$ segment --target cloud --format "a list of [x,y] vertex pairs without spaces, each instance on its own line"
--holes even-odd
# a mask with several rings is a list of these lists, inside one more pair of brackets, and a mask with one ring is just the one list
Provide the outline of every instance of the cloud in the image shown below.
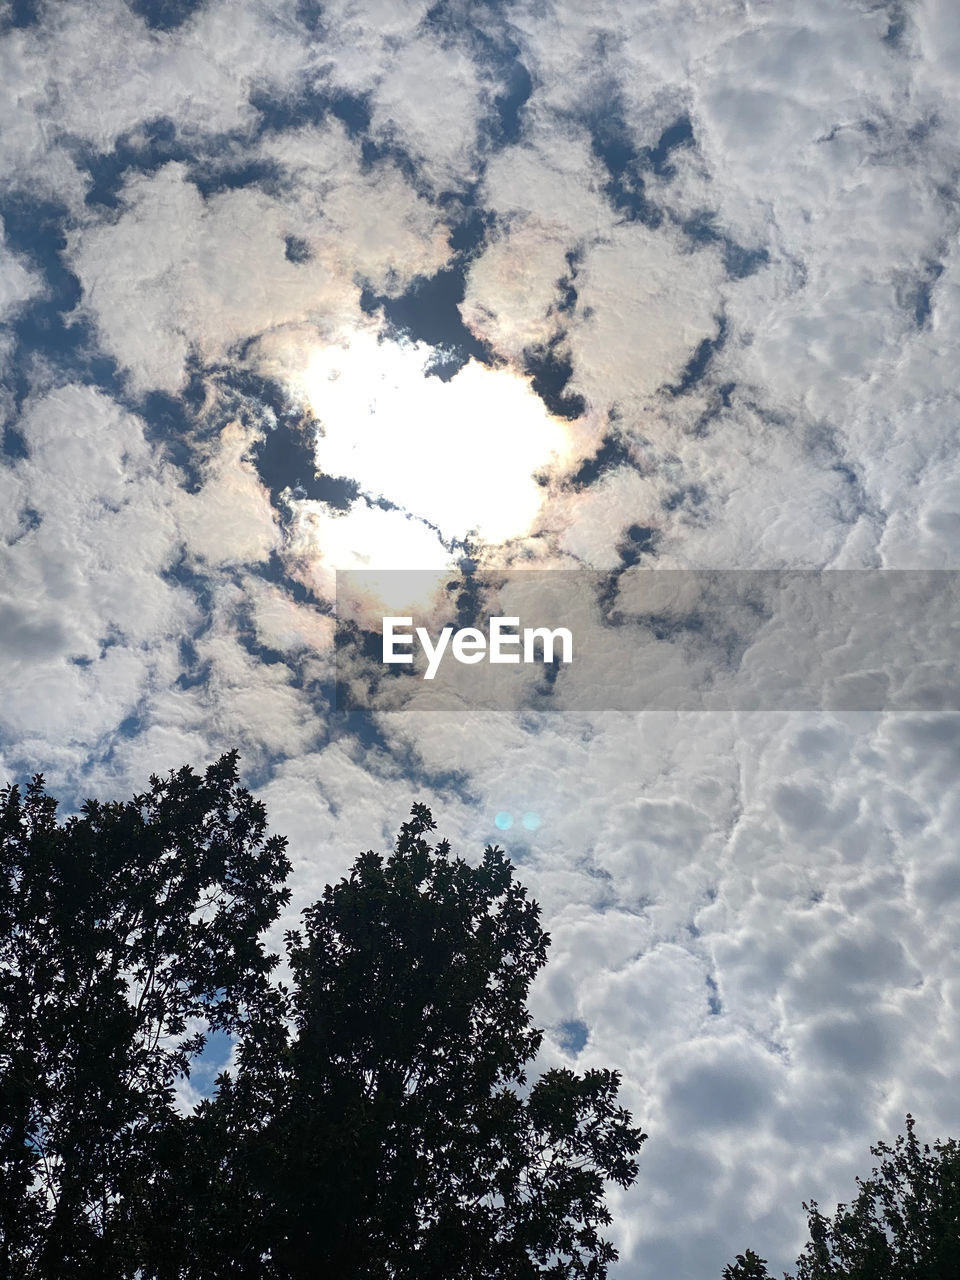
[[258,190],[226,192],[205,203],[180,164],[171,163],[154,175],[132,178],[126,189],[127,210],[116,223],[93,227],[77,236],[72,260],[105,347],[129,370],[135,390],[177,392],[184,384],[187,358],[194,353],[210,362],[223,358],[234,343],[280,324],[303,322],[313,311],[350,310],[321,263],[293,264],[284,253],[288,227],[280,205]]
[[[755,1050],[746,1051],[737,1039],[726,1043],[712,1039],[705,1042],[690,1042],[684,1046],[682,1067],[673,1079],[667,1095],[668,1113],[686,1129],[726,1130],[741,1129],[758,1124],[771,1108],[777,1075],[776,1066]],[[662,1063],[663,1069],[669,1069],[668,1063]]]
[[182,495],[179,505],[179,527],[192,556],[214,566],[255,564],[267,561],[280,542],[275,513],[248,457],[251,444],[250,436],[236,422],[227,425],[221,432],[216,453],[207,462],[203,484],[196,493]]
[[39,293],[43,286],[36,275],[13,253],[6,249],[0,264],[0,323],[7,322],[22,304]]
[[153,455],[136,420],[91,387],[67,386],[31,402],[17,424],[28,454],[6,472],[11,520],[3,550],[5,610],[5,683],[10,691],[1,713],[6,735],[39,758],[67,744],[95,741],[133,713],[143,693],[153,682],[170,679],[176,669],[176,635],[192,616],[191,601],[160,576],[176,554],[172,477]]

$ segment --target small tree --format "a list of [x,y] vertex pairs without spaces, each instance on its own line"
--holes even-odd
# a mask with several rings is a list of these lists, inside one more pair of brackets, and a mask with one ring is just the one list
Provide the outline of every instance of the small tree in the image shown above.
[[304,930],[287,935],[293,986],[272,1019],[250,1024],[241,1033],[238,1070],[196,1118],[201,1144],[214,1158],[206,1216],[197,1219],[190,1276],[315,1277],[386,1280],[602,1277],[617,1253],[600,1232],[612,1220],[602,1198],[606,1179],[627,1187],[634,1179],[643,1136],[616,1102],[619,1080],[615,1071],[549,1069],[529,1088],[524,1071],[542,1043],[525,1006],[529,983],[545,962],[549,938],[502,850],[488,846],[478,867],[451,856],[446,841],[431,848],[423,836],[435,826],[428,809],[416,804],[389,858],[370,851],[304,915]]

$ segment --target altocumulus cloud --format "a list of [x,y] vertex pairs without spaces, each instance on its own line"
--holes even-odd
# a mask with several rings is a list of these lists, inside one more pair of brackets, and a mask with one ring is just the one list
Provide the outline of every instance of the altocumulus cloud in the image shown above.
[[[546,1061],[618,1066],[629,1104],[650,1132],[637,1187],[614,1200],[623,1278],[709,1280],[748,1241],[779,1267],[796,1255],[801,1198],[835,1199],[868,1163],[868,1143],[913,1111],[926,1131],[957,1132],[957,823],[960,717],[933,697],[927,712],[545,712],[541,701],[493,711],[334,713],[332,569],[480,566],[600,570],[615,600],[624,569],[955,569],[960,555],[960,465],[954,368],[960,316],[956,173],[958,35],[946,0],[901,4],[550,3],[70,2],[0,4],[0,356],[4,372],[0,523],[0,762],[10,778],[41,768],[64,796],[121,793],[155,772],[240,744],[249,775],[293,845],[297,909],[362,848],[387,838],[415,792],[465,852],[500,838],[544,907],[554,951],[534,996]],[[486,378],[514,379],[552,426],[540,455],[493,420],[442,451],[451,486],[481,476],[485,492],[464,493],[465,526],[362,462],[368,410],[355,402],[356,454],[330,388],[349,351],[364,352],[384,406],[395,367],[448,388],[406,398],[415,406],[454,404],[465,385],[482,420]],[[428,473],[441,411],[416,408],[401,428]],[[472,513],[521,491],[524,511],[501,504],[492,543]]]

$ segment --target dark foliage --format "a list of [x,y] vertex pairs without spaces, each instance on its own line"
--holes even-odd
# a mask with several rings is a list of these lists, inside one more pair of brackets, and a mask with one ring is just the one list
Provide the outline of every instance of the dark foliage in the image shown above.
[[[302,930],[287,935],[290,986],[270,980],[277,958],[265,953],[261,937],[288,899],[285,842],[266,835],[265,810],[239,785],[234,753],[200,775],[181,769],[124,805],[91,802],[62,825],[39,776],[24,795],[7,787],[0,801],[0,1280],[79,1278],[158,1280],[321,1276],[357,1280],[603,1277],[616,1252],[600,1233],[611,1219],[602,1199],[606,1180],[631,1184],[643,1136],[617,1102],[616,1072],[551,1070],[529,1085],[523,1072],[541,1044],[525,1006],[530,981],[544,963],[549,940],[502,850],[488,847],[477,867],[424,840],[434,821],[417,805],[389,857],[369,852],[305,914]],[[188,1115],[175,1105],[176,1082],[189,1074],[210,1030],[227,1032],[237,1042],[237,1067],[219,1076],[215,1094]]]
[[[544,963],[549,940],[502,850],[488,846],[479,867],[450,857],[446,841],[432,849],[423,836],[435,826],[427,809],[417,804],[389,858],[372,852],[360,856],[349,874],[304,913],[304,930],[287,935],[293,983],[274,1019],[249,1026],[241,1040],[238,1073],[196,1117],[208,1150],[218,1150],[209,1217],[192,1233],[209,1251],[192,1259],[190,1276],[410,1278],[602,1277],[616,1253],[599,1232],[611,1220],[602,1200],[605,1179],[629,1186],[637,1174],[635,1157],[644,1138],[616,1102],[618,1077],[610,1071],[548,1071],[528,1090],[523,1069],[541,1044],[525,1006],[529,982]],[[246,1224],[241,1246],[234,1235],[237,1215]]]
[[766,1259],[761,1258],[753,1251],[748,1249],[745,1254],[738,1254],[734,1263],[726,1265],[722,1274],[722,1280],[770,1280],[769,1274],[766,1268]]
[[946,1280],[960,1276],[960,1148],[955,1140],[920,1145],[912,1116],[906,1116],[906,1135],[898,1135],[893,1147],[881,1142],[870,1149],[882,1161],[867,1180],[858,1179],[859,1193],[850,1206],[840,1204],[832,1221],[821,1214],[815,1202],[807,1207],[810,1238],[797,1264],[797,1280]]
[[[912,1115],[906,1116],[906,1134],[897,1137],[892,1147],[881,1141],[870,1149],[881,1161],[868,1179],[857,1179],[859,1194],[849,1205],[840,1203],[832,1220],[822,1214],[816,1202],[803,1205],[808,1217],[809,1239],[797,1263],[796,1280],[956,1280],[960,1275],[960,1145],[954,1140],[920,1145]],[[723,1271],[723,1280],[770,1280],[763,1260],[749,1250]]]
[[15,786],[0,791],[0,1275],[14,1277],[99,1277],[132,1274],[141,1234],[162,1225],[137,1214],[145,1189],[175,1175],[182,1126],[173,1102],[175,1080],[186,1075],[210,1028],[237,1032],[263,1000],[274,958],[265,954],[259,937],[289,895],[281,886],[289,869],[282,839],[265,839],[265,810],[238,784],[235,753],[198,776],[186,767],[164,779],[152,778],[149,791],[124,804],[87,802],[80,815],[58,824],[55,804],[37,775],[23,797]]

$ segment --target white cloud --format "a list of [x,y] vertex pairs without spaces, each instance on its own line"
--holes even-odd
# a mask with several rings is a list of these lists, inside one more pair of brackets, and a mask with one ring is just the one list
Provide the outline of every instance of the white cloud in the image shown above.
[[347,291],[319,261],[298,265],[286,259],[284,238],[288,225],[282,206],[258,190],[227,191],[205,203],[180,164],[168,164],[155,175],[133,177],[126,188],[126,210],[117,222],[92,226],[74,237],[73,262],[105,347],[129,369],[134,386],[141,391],[157,388],[173,393],[183,384],[186,358],[194,351],[208,360],[221,359],[236,342],[278,325],[302,322],[315,314],[323,320],[351,307]]
[[[22,304],[40,293],[43,287],[40,278],[19,257],[5,248],[0,261],[0,324],[8,322]],[[3,235],[3,225],[0,219],[0,241]]]
[[7,697],[0,712],[8,735],[42,757],[39,743],[91,744],[132,713],[151,683],[172,679],[177,669],[176,636],[193,615],[191,600],[157,575],[177,556],[177,536],[171,509],[172,477],[154,457],[138,422],[93,389],[68,385],[30,404],[18,425],[30,453],[8,476],[11,509],[19,514],[23,528],[9,530],[3,553],[7,624],[4,628]]
[[204,482],[198,492],[182,494],[179,501],[179,526],[191,554],[209,564],[218,566],[261,563],[269,558],[271,552],[279,547],[280,540],[275,513],[248,457],[251,444],[250,435],[235,422],[224,427],[219,438],[217,451],[207,464]]

